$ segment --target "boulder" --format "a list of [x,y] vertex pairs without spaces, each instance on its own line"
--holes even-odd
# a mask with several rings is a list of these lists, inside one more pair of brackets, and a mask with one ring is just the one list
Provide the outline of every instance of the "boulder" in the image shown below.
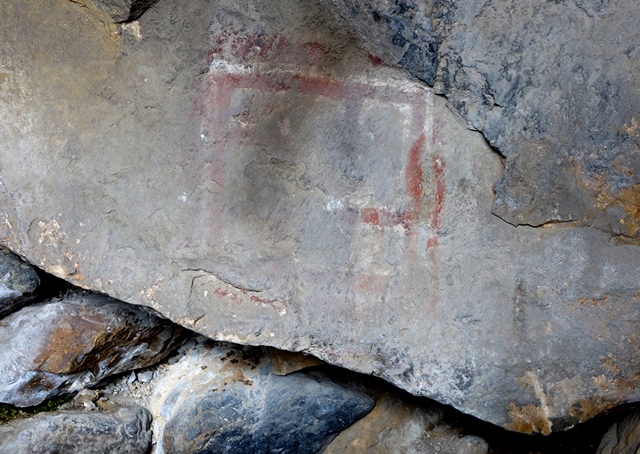
[[164,358],[177,344],[181,338],[182,328],[143,309],[117,301],[102,295],[72,294],[45,303],[29,306],[2,319],[0,330],[0,402],[22,407],[33,406],[57,395],[77,391],[96,384],[110,375],[148,366]]
[[149,403],[153,414],[158,453],[197,453],[220,452],[282,453],[319,452],[338,433],[366,414],[374,405],[373,399],[361,390],[349,385],[336,383],[320,372],[298,372],[285,376],[273,375],[273,359],[277,352],[257,348],[212,344],[209,340],[194,346],[177,362],[165,368],[154,382],[154,391]]
[[[625,27],[638,6],[629,0],[606,6],[607,14],[592,19],[572,2],[546,3],[514,39],[484,40],[493,9],[503,7],[487,4],[476,24],[465,7],[453,9],[451,26],[460,36],[443,36],[443,47],[461,64],[455,80],[467,80],[450,100],[498,148],[543,150],[529,155],[525,166],[516,152],[504,150],[509,169],[503,174],[503,160],[438,94],[441,64],[423,50],[412,50],[405,62],[435,61],[434,90],[422,81],[431,82],[427,68],[420,80],[366,49],[356,21],[337,18],[333,2],[221,0],[159,2],[136,21],[113,30],[103,26],[87,9],[68,1],[32,0],[27,9],[17,0],[0,2],[0,237],[3,244],[36,265],[68,281],[132,303],[152,307],[173,321],[215,339],[304,352],[330,363],[380,377],[416,395],[423,395],[515,431],[551,433],[574,425],[619,404],[638,400],[639,249],[630,229],[616,235],[599,225],[615,213],[618,226],[634,225],[616,197],[558,206],[558,217],[523,218],[523,224],[579,218],[601,205],[605,219],[517,227],[492,214],[492,210],[517,225],[522,223],[500,212],[501,201],[512,200],[515,214],[524,204],[496,186],[498,204],[494,204],[493,184],[518,167],[522,187],[511,186],[524,199],[531,186],[558,189],[551,198],[535,193],[531,198],[540,206],[565,192],[566,158],[546,150],[538,134],[564,133],[576,138],[576,163],[598,172],[598,162],[630,174],[628,199],[633,200],[634,165],[622,150],[614,166],[600,146],[626,124],[615,150],[631,149],[635,136],[631,110],[623,100],[637,61],[606,47],[590,56],[588,43],[574,64],[562,49],[575,49],[582,41],[582,27],[568,27],[566,44],[557,48],[558,77],[584,67],[585,97],[570,84],[564,91],[553,67],[534,65],[543,36],[560,36],[559,21],[549,15],[568,10],[570,23],[590,22],[594,38]],[[492,56],[522,55],[523,65],[505,69],[515,87],[495,79],[493,111],[470,95],[498,70]],[[397,43],[414,38],[408,22],[392,21]],[[522,142],[508,139],[508,132],[545,118],[538,131],[529,127]],[[527,15],[510,16],[494,34],[508,35]],[[566,123],[543,117],[550,99],[560,99],[549,112],[564,111],[566,105]],[[618,73],[629,65],[629,80],[618,86],[602,72]],[[465,67],[467,58],[492,69],[485,78]],[[409,2],[397,2],[398,14],[412,14]],[[598,133],[598,109],[611,114]],[[635,25],[619,31],[633,44]],[[516,112],[523,122],[509,123],[503,113]],[[548,150],[558,150],[564,135],[550,142]],[[422,40],[439,31],[415,32]],[[611,64],[603,64],[599,55],[611,55]],[[604,95],[617,86],[620,96]]]
[[137,454],[149,452],[151,438],[149,411],[141,407],[124,407],[105,412],[90,412],[63,410],[39,414],[27,419],[16,420],[4,425],[0,425],[0,452],[13,453],[34,453],[38,454],[53,453],[84,454]]

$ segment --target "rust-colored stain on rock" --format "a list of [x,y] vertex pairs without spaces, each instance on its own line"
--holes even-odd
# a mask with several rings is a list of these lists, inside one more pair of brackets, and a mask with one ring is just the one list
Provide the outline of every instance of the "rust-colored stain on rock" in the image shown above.
[[514,403],[510,403],[508,407],[508,414],[512,421],[504,426],[509,430],[528,434],[539,433],[546,435],[550,435],[552,424],[548,419],[543,409],[532,404],[521,407],[517,407]]
[[620,402],[606,400],[600,397],[595,397],[593,398],[585,398],[580,400],[569,409],[569,414],[574,417],[578,418],[579,422],[581,423],[590,419],[602,413],[615,407]]
[[98,324],[76,315],[68,318],[64,325],[56,329],[52,329],[49,337],[50,342],[44,346],[40,354],[33,361],[39,371],[61,374],[75,373],[82,370],[81,366],[86,362],[86,356],[96,345],[96,341],[102,327]]

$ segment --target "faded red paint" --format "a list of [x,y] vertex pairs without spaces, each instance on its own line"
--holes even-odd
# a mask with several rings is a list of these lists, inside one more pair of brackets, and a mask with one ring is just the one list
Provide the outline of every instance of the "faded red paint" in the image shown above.
[[413,224],[421,218],[422,205],[422,201],[424,193],[423,181],[424,173],[421,154],[426,140],[424,133],[421,133],[412,146],[409,152],[408,160],[405,171],[405,190],[412,202],[412,206],[408,211],[402,212],[392,212],[385,207],[381,208],[363,208],[360,214],[360,221],[366,224],[380,226],[387,226],[400,225],[409,233],[413,233]]
[[[425,266],[417,252],[425,245],[418,244],[416,223],[424,224],[430,222],[433,227],[433,237],[426,241],[436,268],[435,248],[440,230],[440,214],[445,197],[444,160],[437,166],[433,160],[431,173],[423,160],[425,145],[441,142],[440,123],[435,119],[430,136],[425,137],[428,95],[409,89],[341,80],[323,73],[320,69],[332,52],[332,48],[316,42],[293,43],[281,36],[258,34],[232,34],[218,35],[206,55],[207,62],[211,64],[218,60],[231,63],[246,63],[247,73],[225,73],[223,65],[198,79],[200,93],[194,104],[193,120],[201,119],[203,132],[212,140],[197,142],[192,156],[206,152],[214,181],[223,188],[230,177],[226,164],[231,159],[229,155],[234,147],[256,143],[256,126],[252,119],[266,114],[256,108],[270,103],[251,103],[245,113],[231,112],[232,97],[246,91],[261,97],[273,97],[272,108],[279,107],[278,103],[291,103],[291,96],[304,96],[309,103],[323,97],[341,101],[345,105],[344,117],[347,121],[358,119],[364,100],[371,99],[380,104],[404,104],[410,108],[411,125],[408,132],[413,142],[408,150],[404,176],[405,196],[409,200],[403,211],[385,207],[367,207],[360,210],[360,222],[374,228],[370,238],[379,251],[385,227],[401,226],[406,234],[405,240],[411,268]],[[218,288],[214,293],[218,299],[238,304],[251,302],[258,305],[277,309],[287,306],[281,301],[264,299],[251,292],[234,289],[229,292]],[[373,275],[356,275],[354,284],[358,290],[369,295],[384,295],[390,278]],[[224,235],[227,216],[222,205],[211,211],[212,233],[212,248]],[[425,194],[425,177],[433,175],[428,187],[435,185],[434,195]],[[377,66],[384,64],[381,58],[369,54],[370,65]],[[433,199],[432,210],[426,211],[425,199]],[[201,162],[191,156],[187,161]]]
[[369,208],[363,208],[360,213],[360,221],[365,224],[385,227],[398,225],[403,227],[406,232],[411,231],[413,222],[415,218],[415,214],[411,211],[407,212],[392,212],[385,207],[377,208]]
[[383,60],[379,57],[375,55],[371,54],[368,54],[368,58],[371,63],[374,67],[380,66],[384,64]]
[[[261,298],[258,297],[254,295],[249,295],[248,298],[253,302],[259,305],[264,306],[268,306],[273,308],[277,308],[275,300],[268,300]],[[246,291],[242,291],[243,294],[246,295]]]
[[378,226],[381,226],[380,209],[374,208],[365,208],[361,210],[360,217],[362,223]]
[[241,298],[237,295],[224,290],[221,288],[216,288],[213,293],[219,298],[229,300],[238,305],[242,303],[242,302]]
[[412,146],[409,153],[409,156],[405,174],[406,184],[406,190],[407,194],[411,199],[413,203],[413,209],[416,214],[420,211],[420,207],[423,195],[423,169],[421,157],[421,153],[425,142],[425,136],[423,132]]
[[284,308],[286,306],[283,302],[276,300],[269,300],[255,296],[246,291],[241,289],[231,292],[217,287],[213,292],[214,295],[223,300],[227,300],[239,305],[248,300],[260,306],[267,306],[276,309]]
[[426,245],[426,249],[429,249],[438,245],[438,236],[434,236],[427,239]]
[[390,279],[389,276],[379,275],[371,275],[363,274],[358,277],[357,282],[357,287],[359,291],[363,293],[367,293],[375,295],[383,295],[387,292],[388,284]]

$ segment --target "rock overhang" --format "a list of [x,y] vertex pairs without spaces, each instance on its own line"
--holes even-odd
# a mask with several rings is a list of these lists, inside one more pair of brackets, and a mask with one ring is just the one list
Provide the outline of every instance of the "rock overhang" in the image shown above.
[[[432,91],[362,51],[357,37],[322,5],[299,1],[244,10],[243,6],[219,1],[186,6],[160,3],[139,19],[139,36],[123,28],[115,36],[85,18],[81,10],[59,3],[56,17],[78,19],[77,38],[86,48],[51,46],[48,55],[5,69],[3,118],[11,118],[2,130],[2,242],[36,264],[72,282],[138,304],[151,306],[180,324],[217,339],[310,352],[334,364],[380,376],[413,393],[432,397],[512,430],[540,432],[562,429],[619,403],[637,400],[637,251],[636,246],[614,241],[600,230],[560,223],[547,228],[513,227],[491,215],[492,189],[503,165],[478,134],[467,130]],[[7,3],[6,50],[16,55],[22,52],[15,10]],[[41,30],[47,42],[59,31]],[[80,62],[70,72],[69,61]]]

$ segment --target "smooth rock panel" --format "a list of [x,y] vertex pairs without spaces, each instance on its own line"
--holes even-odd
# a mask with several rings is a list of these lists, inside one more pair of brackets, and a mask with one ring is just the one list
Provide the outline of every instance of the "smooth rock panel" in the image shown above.
[[[337,18],[329,1],[159,1],[132,25],[111,30],[73,2],[34,0],[27,9],[15,0],[0,3],[0,237],[5,245],[56,276],[135,304],[150,306],[182,325],[216,339],[304,352],[331,363],[383,378],[415,394],[427,396],[512,430],[547,433],[568,428],[620,403],[638,400],[639,249],[635,244],[601,229],[567,223],[515,227],[492,214],[494,184],[503,172],[503,160],[423,83],[368,53],[350,24]],[[531,158],[543,166],[556,162]]]
[[124,407],[107,412],[58,411],[39,414],[27,419],[17,420],[0,426],[0,453],[44,453],[93,454],[141,454],[149,451],[151,439],[149,411],[141,407]]
[[62,298],[24,308],[3,319],[0,328],[0,402],[23,407],[36,405],[45,400],[64,393],[77,391],[97,383],[110,375],[147,366],[163,359],[177,344],[183,331],[181,327],[151,314],[143,309],[117,301],[102,295],[80,293],[68,295]]

